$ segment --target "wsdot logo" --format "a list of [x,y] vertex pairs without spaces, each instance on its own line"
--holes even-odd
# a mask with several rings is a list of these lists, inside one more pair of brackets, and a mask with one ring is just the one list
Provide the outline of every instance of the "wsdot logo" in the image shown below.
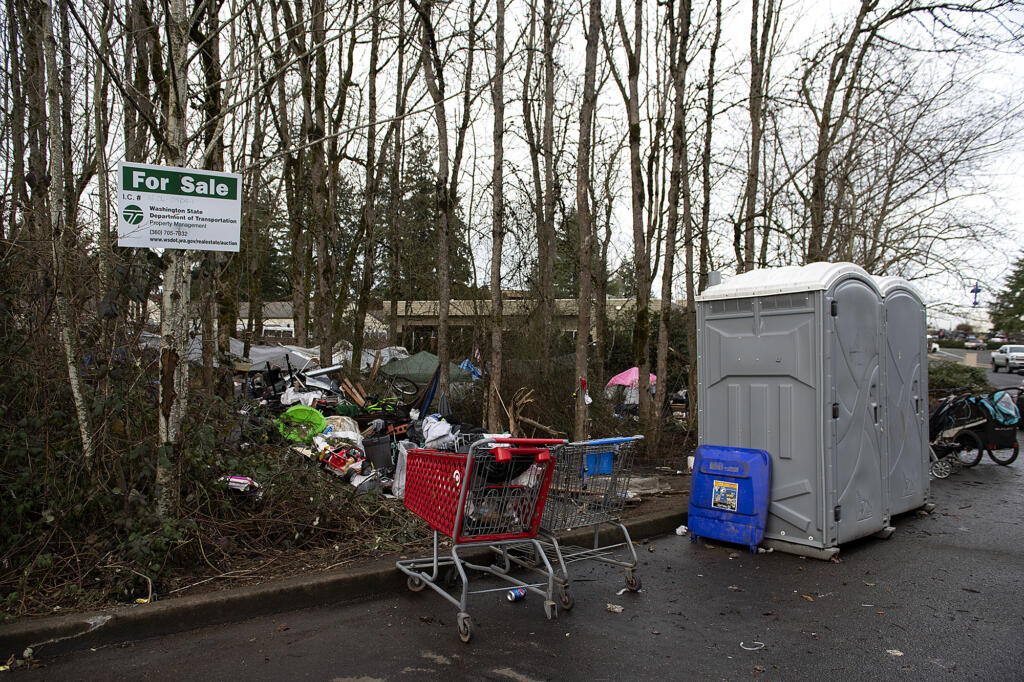
[[144,217],[144,213],[142,208],[136,205],[129,205],[124,208],[122,215],[123,218],[128,225],[137,225],[141,223]]

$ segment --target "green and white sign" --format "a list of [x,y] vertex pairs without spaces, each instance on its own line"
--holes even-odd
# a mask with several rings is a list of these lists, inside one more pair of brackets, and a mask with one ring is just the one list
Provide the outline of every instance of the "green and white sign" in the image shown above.
[[241,176],[237,174],[123,162],[118,165],[118,246],[126,247],[188,249],[239,252],[241,216]]

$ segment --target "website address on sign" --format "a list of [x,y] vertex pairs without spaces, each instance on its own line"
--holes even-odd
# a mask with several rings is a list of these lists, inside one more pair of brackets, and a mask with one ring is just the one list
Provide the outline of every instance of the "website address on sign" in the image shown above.
[[165,239],[154,240],[154,241],[163,244],[205,245],[230,246],[238,246],[238,241],[223,240],[191,239],[163,238]]

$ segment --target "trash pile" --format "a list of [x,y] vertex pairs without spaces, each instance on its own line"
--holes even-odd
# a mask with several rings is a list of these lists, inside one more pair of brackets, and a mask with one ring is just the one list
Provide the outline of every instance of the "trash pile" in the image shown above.
[[[343,366],[307,369],[311,362],[302,354],[288,350],[274,360],[265,360],[259,365],[236,363],[236,397],[251,401],[273,416],[274,431],[295,453],[363,493],[403,494],[405,455],[410,448],[460,448],[483,436],[482,427],[462,423],[452,412],[445,397],[437,395],[439,368],[437,357],[427,351],[411,356],[400,347],[380,350],[368,367],[366,378],[355,381],[345,378],[336,381],[330,377]],[[453,364],[449,368],[454,390],[474,380],[478,372],[467,360],[461,368]],[[244,476],[227,476],[222,479],[232,490],[239,491]],[[392,358],[385,365],[383,357]]]

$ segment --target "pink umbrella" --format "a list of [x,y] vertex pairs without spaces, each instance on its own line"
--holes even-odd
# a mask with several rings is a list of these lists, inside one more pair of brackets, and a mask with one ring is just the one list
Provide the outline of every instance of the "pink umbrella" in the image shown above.
[[[607,383],[606,388],[614,385],[631,386],[635,387],[639,385],[639,370],[636,366],[611,378]],[[657,378],[654,374],[650,374],[650,385],[656,384]]]

